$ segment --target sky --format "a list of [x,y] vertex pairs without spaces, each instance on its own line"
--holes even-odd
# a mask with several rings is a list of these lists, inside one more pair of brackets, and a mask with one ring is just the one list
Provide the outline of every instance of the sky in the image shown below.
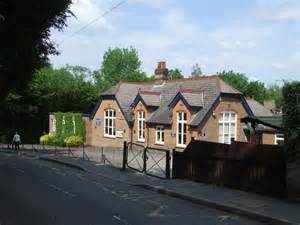
[[51,38],[57,45],[60,55],[50,57],[51,63],[56,67],[60,67],[66,64],[84,66],[93,70],[100,69],[103,55],[108,48],[118,47],[125,48],[132,46],[137,49],[142,64],[142,68],[148,75],[152,75],[158,61],[166,61],[169,69],[179,68],[187,78],[191,74],[192,66],[198,62],[204,74],[210,75],[225,70],[231,70],[244,73],[251,79],[259,80],[268,84],[279,84],[283,80],[300,80],[300,0],[190,0],[127,0],[116,9],[74,35],[80,29],[120,2],[120,0],[74,0],[71,9],[76,16],[68,19],[68,27],[61,32],[51,30]]

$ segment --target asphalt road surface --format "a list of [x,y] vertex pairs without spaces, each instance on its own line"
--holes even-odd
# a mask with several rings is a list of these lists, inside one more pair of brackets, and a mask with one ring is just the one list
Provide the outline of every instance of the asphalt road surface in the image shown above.
[[248,225],[262,224],[241,217],[205,207],[182,200],[163,195],[115,181],[48,162],[18,156],[11,154],[0,153],[0,225],[20,225],[24,224],[33,225],[42,225],[46,224],[57,225],[154,225],[158,224],[183,225],[194,225],[198,224],[207,225],[235,225],[239,224]]

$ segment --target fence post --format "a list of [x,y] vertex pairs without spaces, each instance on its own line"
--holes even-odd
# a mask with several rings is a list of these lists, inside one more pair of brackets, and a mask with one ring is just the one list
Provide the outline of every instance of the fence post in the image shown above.
[[169,179],[170,179],[170,151],[167,151],[166,154],[166,178]]
[[175,166],[176,166],[174,162],[175,162],[175,151],[176,153],[175,147],[172,151],[172,178],[175,178],[175,173],[176,175],[175,170]]
[[83,147],[83,154],[82,157],[84,161],[85,153],[85,152],[84,143],[82,147]]
[[101,146],[101,161],[104,165],[105,163],[104,149],[103,148],[105,147]]
[[146,172],[147,168],[147,158],[148,160],[147,155],[147,147],[144,147],[143,158],[143,172]]
[[123,157],[122,166],[122,170],[124,170],[125,172],[126,168],[128,153],[128,148],[127,143],[125,140],[123,143]]

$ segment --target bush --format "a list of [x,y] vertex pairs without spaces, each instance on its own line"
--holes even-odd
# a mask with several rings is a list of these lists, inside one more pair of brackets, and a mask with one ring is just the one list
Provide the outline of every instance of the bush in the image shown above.
[[49,140],[49,135],[47,134],[48,135],[44,135],[40,137],[40,144],[47,144]]
[[65,142],[66,146],[71,147],[77,147],[83,145],[83,138],[80,136],[70,136],[64,139],[64,144]]
[[41,136],[40,139],[40,144],[54,144],[55,136],[48,134]]

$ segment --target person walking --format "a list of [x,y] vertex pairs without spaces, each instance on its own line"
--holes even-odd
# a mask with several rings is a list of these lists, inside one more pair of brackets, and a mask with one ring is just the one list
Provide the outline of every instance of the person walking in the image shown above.
[[19,150],[20,148],[21,139],[19,134],[17,133],[19,132],[16,132],[13,138],[13,144],[15,148],[15,150]]

